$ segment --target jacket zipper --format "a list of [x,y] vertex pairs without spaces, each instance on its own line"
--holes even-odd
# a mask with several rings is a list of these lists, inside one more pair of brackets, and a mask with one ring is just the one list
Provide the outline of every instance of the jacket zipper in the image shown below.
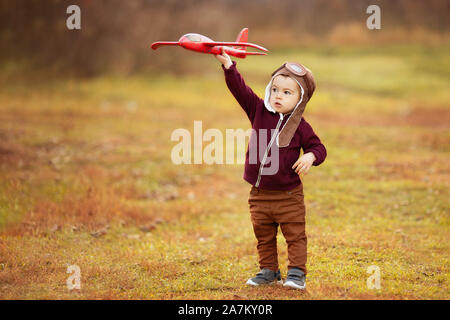
[[270,142],[265,151],[265,153],[260,165],[258,176],[255,186],[255,187],[259,187],[260,182],[263,169],[265,162],[267,158],[268,152],[272,145],[278,134],[279,127],[283,119],[283,114],[280,114],[280,118],[278,121],[274,134],[273,134]]

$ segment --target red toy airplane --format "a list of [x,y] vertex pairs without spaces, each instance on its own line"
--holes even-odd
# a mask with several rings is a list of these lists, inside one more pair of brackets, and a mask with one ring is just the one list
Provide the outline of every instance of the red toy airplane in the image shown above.
[[225,53],[240,58],[244,58],[248,55],[266,55],[266,53],[256,52],[247,52],[245,47],[250,47],[258,49],[267,53],[267,49],[258,45],[246,42],[248,38],[248,28],[242,29],[237,38],[236,42],[216,42],[209,38],[200,34],[192,33],[186,34],[181,37],[178,42],[168,42],[164,41],[160,42],[154,42],[151,46],[154,51],[161,46],[167,45],[174,46],[180,46],[186,49],[198,52],[212,54],[222,54],[222,48]]

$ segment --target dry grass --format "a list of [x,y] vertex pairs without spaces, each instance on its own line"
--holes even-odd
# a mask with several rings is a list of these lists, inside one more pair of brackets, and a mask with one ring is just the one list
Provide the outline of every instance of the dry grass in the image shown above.
[[[243,165],[173,165],[170,159],[172,131],[177,128],[192,130],[193,120],[203,120],[203,129],[248,128],[248,121],[228,92],[216,64],[208,59],[203,62],[216,71],[201,77],[111,78],[38,84],[32,87],[17,83],[4,83],[0,100],[0,299],[448,299],[449,181],[449,156],[448,68],[443,59],[449,48],[398,47],[377,49],[293,50],[267,56],[264,65],[257,58],[239,62],[240,69],[256,92],[261,93],[271,70],[285,60],[301,60],[313,69],[319,82],[318,91],[304,115],[328,147],[327,161],[305,177],[309,270],[307,290],[299,293],[282,287],[248,288],[243,283],[258,270],[255,241],[247,208],[249,186],[242,179]],[[68,265],[78,265],[81,270],[81,290],[67,290]],[[378,265],[381,271],[381,290],[369,290],[366,285],[369,265]],[[286,243],[279,236],[279,259],[282,275],[286,275],[287,258]],[[421,80],[412,77],[425,64]]]

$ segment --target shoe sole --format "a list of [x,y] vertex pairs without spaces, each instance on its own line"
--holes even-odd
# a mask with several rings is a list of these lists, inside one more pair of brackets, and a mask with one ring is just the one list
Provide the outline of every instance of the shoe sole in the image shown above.
[[306,288],[306,284],[302,286],[298,285],[291,281],[288,281],[284,283],[283,286],[288,287],[294,289],[304,290]]
[[265,284],[258,284],[254,282],[250,279],[245,283],[248,285],[254,286],[269,285],[283,285],[283,280],[273,281],[269,283]]

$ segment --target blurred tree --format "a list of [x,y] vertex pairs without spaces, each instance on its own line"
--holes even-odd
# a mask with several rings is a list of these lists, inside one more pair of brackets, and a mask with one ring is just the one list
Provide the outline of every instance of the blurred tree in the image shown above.
[[[326,36],[344,25],[354,23],[364,25],[367,17],[365,10],[369,4],[378,4],[382,11],[382,28],[378,34],[387,36],[394,26],[408,30],[415,28],[437,33],[448,33],[450,21],[447,17],[450,10],[450,0],[400,0],[396,1],[382,0],[249,0],[245,1],[231,0],[135,0],[131,1],[113,0],[98,1],[94,0],[14,0],[0,0],[0,63],[14,62],[28,68],[39,68],[55,74],[62,73],[83,76],[92,76],[106,71],[127,74],[138,71],[175,70],[182,73],[183,66],[177,58],[182,56],[177,50],[168,55],[152,55],[149,62],[149,45],[155,40],[177,40],[183,33],[198,32],[216,39],[233,40],[242,27],[250,27],[250,41],[262,43],[266,46],[287,45],[296,46],[315,39],[317,43],[325,44]],[[67,18],[66,7],[75,3],[81,7],[81,30],[68,30],[65,23]],[[353,35],[353,42],[357,38],[364,40],[365,33]],[[334,41],[340,41],[341,37],[335,37]]]

